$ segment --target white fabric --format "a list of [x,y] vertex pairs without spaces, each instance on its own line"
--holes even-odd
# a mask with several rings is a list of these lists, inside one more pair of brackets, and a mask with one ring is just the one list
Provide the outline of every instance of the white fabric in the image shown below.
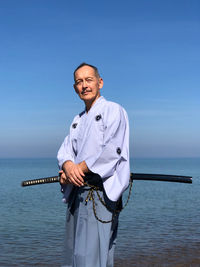
[[[61,169],[64,162],[68,160],[78,163],[85,161],[88,167],[91,171],[100,175],[103,180],[104,189],[109,199],[113,201],[117,201],[123,192],[128,187],[130,177],[129,154],[129,125],[126,111],[119,105],[113,102],[107,101],[101,95],[94,104],[87,114],[85,111],[75,117],[70,128],[70,133],[65,139],[58,152],[58,162]],[[67,186],[65,193],[66,202],[72,188],[71,184]]]

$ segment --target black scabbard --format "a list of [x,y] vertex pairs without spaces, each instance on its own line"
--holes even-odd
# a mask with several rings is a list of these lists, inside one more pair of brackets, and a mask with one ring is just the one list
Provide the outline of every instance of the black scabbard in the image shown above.
[[131,178],[133,180],[140,180],[157,181],[173,182],[186,183],[192,183],[192,177],[190,176],[171,175],[159,174],[155,174],[137,173],[131,173],[130,179]]

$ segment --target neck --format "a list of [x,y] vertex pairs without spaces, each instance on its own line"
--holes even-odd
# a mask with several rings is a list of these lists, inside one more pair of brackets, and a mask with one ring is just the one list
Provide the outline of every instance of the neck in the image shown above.
[[84,101],[85,103],[86,108],[86,112],[90,112],[89,111],[96,101],[100,96],[99,94],[95,99],[86,101]]

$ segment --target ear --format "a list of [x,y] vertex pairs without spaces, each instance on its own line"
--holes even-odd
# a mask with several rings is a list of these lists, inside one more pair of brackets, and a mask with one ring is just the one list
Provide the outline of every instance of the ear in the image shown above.
[[99,89],[101,89],[102,88],[104,83],[102,78],[100,76],[99,81]]
[[74,84],[73,86],[75,90],[75,91],[78,95],[78,91],[76,85]]

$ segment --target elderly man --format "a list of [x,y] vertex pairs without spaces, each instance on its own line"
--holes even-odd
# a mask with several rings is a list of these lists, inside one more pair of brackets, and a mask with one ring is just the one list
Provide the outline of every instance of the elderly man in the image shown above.
[[122,194],[128,186],[130,177],[129,156],[129,128],[127,115],[124,109],[119,105],[113,102],[108,101],[100,94],[100,90],[103,86],[103,80],[100,76],[97,68],[89,64],[81,63],[74,72],[74,88],[80,99],[84,101],[85,107],[84,111],[75,117],[70,128],[69,134],[65,139],[58,152],[58,161],[60,169],[60,179],[64,200],[68,204],[66,224],[66,234],[64,258],[64,266],[71,267],[112,267],[115,243],[117,233],[119,208],[121,204],[121,198]]

